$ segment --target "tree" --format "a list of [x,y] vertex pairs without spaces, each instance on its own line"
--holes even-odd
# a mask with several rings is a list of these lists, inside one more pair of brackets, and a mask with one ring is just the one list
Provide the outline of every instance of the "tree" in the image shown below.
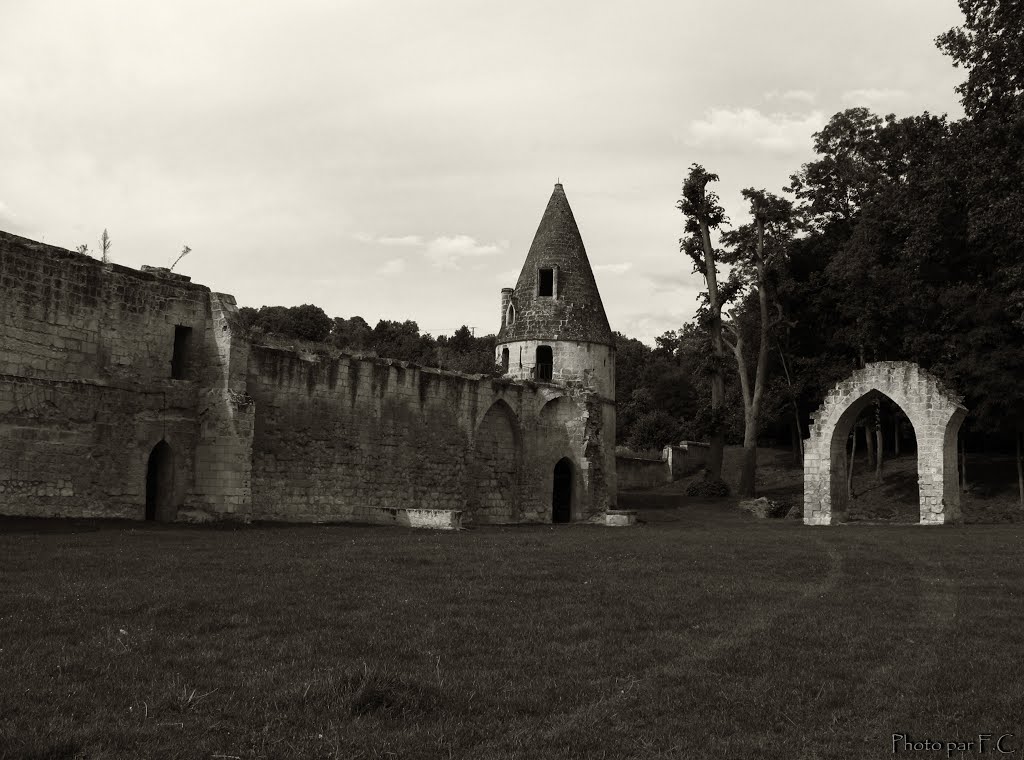
[[75,249],[76,252],[80,254],[87,255],[89,254],[89,248],[87,244],[79,244]]
[[330,333],[332,321],[321,307],[310,304],[304,304],[288,309],[288,317],[290,322],[289,331],[292,336],[314,342],[323,342]]
[[173,271],[174,268],[180,260],[190,253],[192,249],[188,245],[184,245],[182,251],[171,265],[168,271]]
[[[722,262],[733,265],[731,290],[741,294],[749,287],[757,301],[755,309],[741,302],[741,314],[724,326],[733,339],[723,336],[723,340],[731,349],[735,358],[744,410],[743,461],[739,489],[741,496],[753,496],[755,491],[757,441],[762,404],[767,380],[770,343],[775,322],[769,314],[768,273],[783,257],[794,233],[793,204],[766,191],[747,188],[742,195],[749,201],[752,222],[722,235],[722,241],[732,249],[722,257]],[[752,386],[749,372],[745,342],[748,331],[742,322],[757,322],[757,349]]]
[[936,39],[937,47],[954,60],[954,65],[968,69],[968,79],[956,88],[968,117],[974,118],[993,110],[1019,109],[1021,96],[1024,92],[1024,5],[1018,0],[959,0],[959,6],[965,17],[965,24],[947,31]]
[[109,264],[109,253],[112,243],[107,230],[104,228],[100,240],[100,246],[101,260],[103,264]]
[[707,289],[704,295],[704,305],[701,316],[710,336],[713,355],[711,378],[711,412],[713,416],[708,465],[709,476],[716,480],[721,480],[725,436],[721,418],[725,399],[724,364],[724,345],[722,339],[722,304],[717,279],[716,251],[711,241],[711,231],[728,222],[716,193],[707,189],[709,183],[718,181],[718,175],[708,173],[700,164],[693,164],[683,186],[683,195],[677,206],[684,215],[686,236],[680,240],[680,249],[693,260],[695,273],[703,274]]
[[659,450],[669,444],[679,442],[681,435],[679,420],[660,408],[642,413],[636,420],[627,443],[633,451]]
[[372,344],[372,329],[360,315],[346,319],[338,317],[334,319],[331,331],[331,340],[338,348],[357,352],[370,349]]

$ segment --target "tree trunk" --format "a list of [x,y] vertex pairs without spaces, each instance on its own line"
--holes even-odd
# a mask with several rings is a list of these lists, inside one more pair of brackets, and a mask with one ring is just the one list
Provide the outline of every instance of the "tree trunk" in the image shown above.
[[794,456],[796,464],[803,464],[803,446],[802,427],[800,421],[799,407],[792,389],[792,383],[785,357],[780,344],[777,344],[777,349],[780,357],[785,378],[791,394],[794,417],[794,426],[795,435]]
[[869,469],[874,469],[876,465],[876,461],[874,439],[874,424],[870,410],[868,416],[864,421],[866,460]]
[[801,434],[799,427],[799,418],[795,416],[794,423],[791,427],[791,435],[792,439],[791,443],[793,454],[794,464],[799,465],[803,462],[803,446]]
[[710,447],[707,467],[709,478],[721,481],[725,436],[722,415],[725,398],[724,373],[725,355],[722,336],[721,309],[717,284],[717,275],[714,251],[710,237],[710,231],[706,222],[701,219],[700,224],[702,241],[705,257],[705,277],[708,288],[708,298],[711,315],[710,334],[714,359],[711,382],[711,402],[714,428],[710,437]]
[[876,400],[874,406],[874,412],[875,420],[874,425],[875,441],[876,445],[875,450],[876,457],[875,462],[875,480],[881,483],[884,457],[883,434],[881,420],[881,406],[880,402]]
[[960,454],[960,480],[961,492],[966,492],[968,487],[967,463],[965,439],[961,438],[959,442]]
[[714,417],[714,427],[710,436],[707,469],[709,479],[722,480],[722,474],[724,454],[725,432],[721,417],[724,395],[724,380],[719,373],[711,377],[712,394],[712,413]]
[[850,455],[848,465],[847,492],[848,499],[852,498],[853,492],[853,474],[857,440],[857,429],[855,425],[851,434],[852,442]]
[[899,411],[897,410],[894,414],[893,424],[894,436],[894,458],[898,458],[900,455],[900,421]]
[[751,497],[755,495],[755,487],[757,452],[756,444],[757,428],[756,420],[751,420],[749,416],[745,424],[743,456],[741,474],[739,485],[739,492],[741,496]]
[[1020,506],[1024,509],[1024,459],[1022,459],[1022,449],[1021,440],[1024,433],[1018,432],[1016,436],[1017,467]]
[[741,375],[741,387],[744,393],[745,410],[746,414],[745,420],[743,465],[739,490],[741,495],[752,497],[756,495],[757,443],[761,402],[766,384],[770,331],[767,295],[766,270],[764,255],[764,221],[755,217],[757,235],[756,254],[757,284],[760,324],[757,363],[755,369],[754,386],[752,390],[747,380],[746,367],[741,354],[742,345],[738,334],[736,344],[736,355]]

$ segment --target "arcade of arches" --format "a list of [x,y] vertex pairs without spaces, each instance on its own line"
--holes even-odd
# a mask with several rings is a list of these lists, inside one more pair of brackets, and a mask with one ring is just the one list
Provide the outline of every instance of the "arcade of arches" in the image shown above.
[[814,415],[804,454],[804,523],[810,525],[829,525],[844,521],[847,508],[846,470],[847,466],[846,441],[861,411],[880,395],[887,397],[902,409],[913,427],[917,441],[920,524],[940,524],[960,520],[960,499],[957,460],[958,431],[968,411],[934,376],[910,362],[878,362],[868,364],[832,389]]

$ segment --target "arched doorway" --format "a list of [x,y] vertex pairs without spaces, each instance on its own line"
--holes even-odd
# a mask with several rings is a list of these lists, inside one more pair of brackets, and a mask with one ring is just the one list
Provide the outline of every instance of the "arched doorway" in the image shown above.
[[968,410],[933,376],[910,362],[879,362],[868,364],[834,387],[814,415],[804,454],[804,523],[812,525],[827,525],[844,521],[848,502],[847,477],[847,441],[860,414],[880,396],[887,397],[905,413],[916,437],[919,520],[921,524],[939,524],[960,518],[960,505],[957,460],[957,432]]
[[[919,480],[915,427],[900,406],[879,391],[870,391],[852,409],[863,407],[850,428],[847,439],[842,481],[835,481],[832,489],[846,491],[833,499],[833,510],[846,499],[841,509],[847,522],[865,521],[874,522],[918,522],[920,515]],[[841,436],[843,432],[838,425],[834,436]]]
[[573,466],[568,458],[561,458],[554,467],[552,497],[552,523],[567,523],[571,521],[572,509]]
[[167,441],[161,440],[154,447],[149,456],[147,467],[145,520],[167,522],[175,519],[173,451]]

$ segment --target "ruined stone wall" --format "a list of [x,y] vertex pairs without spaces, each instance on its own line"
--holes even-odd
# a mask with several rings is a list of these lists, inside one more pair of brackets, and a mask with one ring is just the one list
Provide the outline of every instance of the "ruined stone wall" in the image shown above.
[[[173,501],[175,508],[195,507],[200,500],[195,487],[195,448],[203,435],[197,422],[201,389],[215,386],[223,368],[212,330],[210,291],[180,276],[136,271],[0,232],[0,508],[1,515],[144,517],[148,455],[161,439],[170,444],[174,458]],[[180,380],[171,377],[176,325],[193,328]],[[213,494],[211,500],[220,504],[222,494]]]
[[389,510],[412,508],[464,510],[465,523],[550,522],[553,465],[563,456],[569,456],[580,475],[580,507],[574,517],[584,520],[614,503],[614,459],[609,477],[602,428],[609,424],[601,404],[584,397],[565,398],[556,413],[548,410],[544,430],[538,430],[539,412],[550,399],[551,389],[416,367],[405,363],[343,355],[321,356],[259,346],[250,352],[248,391],[255,404],[252,480],[252,518],[268,520],[394,522]]
[[624,491],[649,489],[672,482],[672,475],[669,463],[663,456],[656,459],[640,457],[634,455],[618,454],[616,458],[616,472],[618,488]]
[[[467,522],[551,521],[553,467],[564,456],[573,463],[573,519],[586,520],[615,505],[614,404],[586,389],[509,382],[350,356],[317,356],[251,345],[239,324],[235,300],[163,270],[137,271],[0,232],[0,515],[145,518],[148,479],[163,488],[160,514],[176,520],[241,519],[395,522],[393,510],[406,508],[465,509]],[[164,463],[164,444],[170,447],[170,476],[149,477],[150,455],[158,445]],[[177,327],[191,328],[186,356],[174,377],[175,335]]]

